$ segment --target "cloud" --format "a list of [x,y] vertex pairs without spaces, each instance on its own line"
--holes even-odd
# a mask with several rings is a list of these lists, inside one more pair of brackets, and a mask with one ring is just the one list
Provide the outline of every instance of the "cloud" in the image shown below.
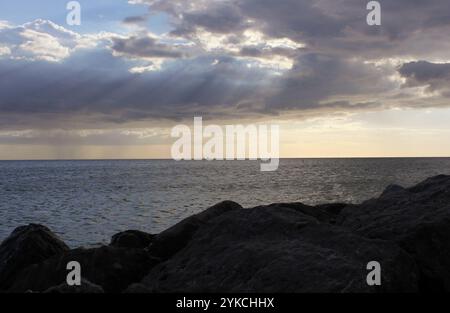
[[110,124],[122,124],[153,119],[179,119],[199,114],[203,116],[236,116],[240,113],[233,110],[244,101],[260,102],[266,85],[270,83],[270,75],[258,68],[249,68],[244,63],[226,56],[205,56],[187,60],[182,60],[169,64],[159,71],[134,74],[129,72],[130,62],[125,59],[115,57],[108,51],[86,50],[76,52],[68,59],[58,63],[41,61],[18,61],[0,60],[0,76],[9,78],[0,85],[0,123],[2,129],[27,128],[31,127],[38,128],[64,127],[87,128]]
[[11,59],[23,59],[31,61],[42,60],[53,62],[59,62],[69,57],[73,51],[78,49],[96,46],[102,34],[95,36],[84,36],[66,29],[50,21],[40,19],[18,26],[13,26],[9,24],[4,24],[0,29],[0,45],[3,57],[6,53]]
[[450,95],[450,63],[432,63],[425,61],[418,61],[416,62],[411,62],[404,64],[399,68],[399,72],[406,80],[405,86],[408,87],[427,86],[428,93],[438,91],[449,97]]
[[366,22],[367,11],[366,6],[367,2],[358,0],[281,0],[277,1],[267,0],[142,0],[138,3],[145,3],[154,11],[162,11],[172,16],[174,29],[172,34],[189,38],[195,37],[199,31],[220,34],[234,34],[238,36],[247,30],[262,32],[269,38],[288,38],[298,43],[306,44],[311,51],[323,53],[337,52],[373,58],[400,56],[424,57],[429,52],[436,58],[450,58],[449,48],[450,36],[450,2],[440,0],[421,1],[401,0],[382,2],[382,27],[369,27]]
[[[357,0],[132,0],[133,4],[147,4],[151,13],[162,12],[168,15],[172,30],[165,34],[155,35],[143,28],[147,15],[127,17],[124,22],[141,25],[124,34],[78,34],[49,21],[39,20],[19,26],[0,21],[0,129],[14,129],[70,127],[75,129],[116,125],[134,125],[143,121],[178,120],[196,115],[213,118],[281,117],[293,114],[308,116],[365,110],[378,110],[391,107],[445,106],[448,93],[448,65],[450,58],[450,2],[437,0],[423,1],[402,0],[382,2],[382,27],[369,27],[366,22],[366,2]],[[428,88],[428,93],[423,93],[423,88]]]
[[113,43],[112,48],[113,51],[119,54],[128,56],[132,57],[149,58],[180,58],[184,56],[183,52],[172,45],[170,45],[159,42],[157,38],[153,37],[149,34],[144,34],[146,35],[140,37],[136,36],[132,36],[127,38],[112,38]]
[[240,32],[248,28],[252,22],[244,20],[238,7],[229,4],[223,1],[212,1],[208,5],[201,6],[200,9],[181,11],[182,22],[174,33],[180,35],[186,34],[195,30],[196,27],[201,27],[215,33],[233,33]]
[[[137,122],[162,119],[178,120],[199,115],[208,118],[236,118],[280,115],[284,112],[305,110],[323,112],[350,110],[372,109],[379,98],[374,95],[394,88],[392,82],[386,81],[385,76],[390,73],[373,65],[341,59],[328,55],[307,54],[296,59],[295,66],[284,75],[277,75],[256,64],[252,66],[248,61],[225,55],[201,56],[173,61],[156,71],[138,74],[130,73],[130,61],[115,57],[107,51],[88,50],[75,53],[67,60],[59,63],[22,61],[18,62],[0,61],[0,75],[9,77],[0,87],[0,116],[1,128],[30,128],[64,127],[83,128],[128,124]],[[83,68],[75,66],[83,63]]]
[[9,47],[5,46],[0,46],[0,56],[10,55],[11,53],[11,49]]
[[28,129],[16,131],[0,131],[0,144],[27,145],[56,145],[60,146],[71,145],[96,145],[115,146],[119,145],[124,146],[166,144],[170,138],[170,132],[164,128],[152,127],[154,128],[132,129],[134,130],[120,129],[93,129],[87,130],[65,129],[38,130]]
[[[398,86],[387,78],[392,72],[388,69],[365,63],[360,60],[350,60],[334,55],[329,55],[312,53],[299,56],[296,60],[294,67],[279,79],[278,92],[266,102],[270,110],[327,110],[346,109],[350,111],[359,107],[371,108],[375,102],[380,102],[382,98],[378,95],[395,90]],[[370,103],[370,106],[364,106],[365,102]]]

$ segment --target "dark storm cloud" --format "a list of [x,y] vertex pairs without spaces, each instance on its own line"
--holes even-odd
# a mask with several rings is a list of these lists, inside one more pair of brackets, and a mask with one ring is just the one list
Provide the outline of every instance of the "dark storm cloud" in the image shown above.
[[337,36],[345,26],[344,19],[334,16],[328,15],[314,5],[313,1],[284,0],[280,1],[261,0],[247,0],[243,1],[237,1],[236,4],[244,16],[251,18],[257,21],[255,25],[269,35],[275,37],[288,37],[295,40],[301,40],[308,37],[326,37]]
[[[161,11],[168,14],[173,27],[172,36],[153,37],[145,33],[111,37],[107,48],[83,49],[73,50],[75,45],[64,45],[54,57],[58,62],[34,61],[3,57],[0,61],[0,128],[53,127],[57,124],[80,128],[115,123],[129,123],[149,119],[180,119],[197,115],[214,118],[280,114],[286,112],[307,110],[324,112],[366,110],[384,107],[383,100],[400,94],[400,82],[392,78],[400,75],[406,78],[408,86],[428,86],[430,90],[438,90],[444,96],[448,94],[449,64],[432,63],[435,59],[450,60],[450,1],[434,0],[408,0],[382,1],[382,27],[369,27],[366,22],[366,0],[152,0],[144,1],[149,5],[151,12]],[[28,37],[16,40],[25,31],[0,30],[0,53],[9,51],[1,46],[6,43],[12,52],[18,47],[33,55],[48,51],[58,51],[52,37],[33,41]],[[393,59],[401,64],[403,58],[430,61],[407,63],[399,68],[385,60]],[[141,23],[145,17],[133,16],[126,19],[126,23]],[[163,62],[156,70],[147,71],[155,58]],[[288,64],[282,70],[274,69],[269,61]],[[129,73],[132,68],[145,69],[141,74]],[[414,106],[414,99],[408,98],[408,106]],[[56,39],[63,35],[52,30]],[[82,40],[70,38],[58,42]],[[41,27],[32,30],[46,33]],[[288,43],[276,42],[290,39]]]
[[328,102],[327,99],[334,97],[363,96],[369,99],[374,98],[375,94],[386,92],[396,87],[390,82],[384,78],[391,72],[376,67],[370,64],[364,64],[362,61],[342,59],[333,55],[313,54],[307,54],[298,58],[293,68],[279,80],[278,93],[267,101],[267,105],[270,110],[281,110],[286,109],[293,110],[318,108],[323,109],[329,106],[330,110],[338,108],[342,109],[346,107],[350,110],[357,108],[358,104],[355,105],[347,101]]
[[[130,63],[104,51],[78,53],[62,63],[0,61],[0,76],[3,82],[0,86],[0,122],[2,129],[64,127],[93,128],[109,124],[123,124],[151,119],[167,119],[178,120],[198,115],[207,118],[235,118],[282,113],[287,110],[356,110],[373,108],[364,102],[338,101],[329,100],[335,97],[368,95],[389,90],[393,85],[383,79],[388,73],[368,64],[341,59],[331,55],[309,54],[297,58],[294,68],[281,76],[272,74],[263,68],[247,66],[245,62],[226,55],[202,56],[196,58],[173,61],[161,70],[136,74],[129,73]],[[84,64],[78,69],[77,64]]]
[[[193,0],[189,1],[171,0],[147,1],[153,10],[161,10],[173,15],[176,34],[192,35],[196,31],[196,27],[201,27],[216,33],[238,33],[245,29],[258,29],[270,37],[281,38],[286,37],[299,42],[306,43],[311,50],[326,53],[334,52],[349,53],[354,55],[375,57],[418,54],[423,55],[438,48],[448,47],[447,43],[450,38],[450,1],[436,0],[407,0],[381,1],[382,13],[382,27],[369,27],[366,22],[367,11],[366,6],[369,1],[363,0],[244,0],[215,1]],[[429,35],[434,36],[431,43]]]
[[399,70],[400,74],[408,79],[412,79],[419,83],[428,83],[432,81],[446,81],[450,80],[450,63],[440,64],[436,64],[424,61],[419,61],[417,62],[412,62],[404,64]]
[[407,79],[406,86],[427,86],[429,91],[444,91],[447,95],[450,90],[450,63],[432,63],[424,61],[420,61],[416,62],[412,62],[404,64],[400,67],[399,72],[403,77]]
[[[4,60],[0,61],[0,124],[2,129],[24,128],[31,127],[43,128],[57,126],[82,128],[89,127],[97,127],[102,124],[115,123],[126,123],[148,119],[171,119],[175,120],[200,114],[205,117],[230,116],[238,114],[234,108],[244,101],[256,102],[261,101],[263,91],[271,78],[261,69],[250,69],[238,61],[226,56],[201,57],[186,61],[174,62],[162,71],[148,72],[141,74],[133,74],[128,71],[130,64],[103,51],[102,53],[82,53],[62,63],[35,62],[12,62]],[[78,62],[83,62],[83,68],[77,68]]]

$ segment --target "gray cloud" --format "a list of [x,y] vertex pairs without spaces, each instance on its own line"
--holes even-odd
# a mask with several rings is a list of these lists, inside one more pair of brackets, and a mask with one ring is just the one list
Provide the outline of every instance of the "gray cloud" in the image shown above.
[[0,131],[0,144],[30,145],[55,145],[60,146],[73,145],[98,145],[98,144],[114,146],[119,145],[124,146],[143,145],[141,144],[150,145],[165,144],[170,138],[170,133],[161,129],[157,128],[151,132],[146,129],[125,130],[121,129],[83,130],[37,130],[7,131]]
[[[366,1],[356,0],[228,0],[141,0],[147,3],[152,12],[160,11],[168,14],[174,30],[166,37],[156,38],[145,32],[108,37],[108,47],[82,48],[83,38],[49,23],[42,22],[14,28],[0,29],[0,53],[6,54],[0,57],[0,129],[15,129],[65,127],[84,128],[133,123],[147,120],[192,118],[195,114],[213,118],[235,118],[309,111],[323,112],[369,110],[390,106],[385,101],[402,105],[407,102],[408,107],[424,107],[424,99],[416,99],[402,89],[399,75],[406,79],[406,87],[427,87],[429,91],[438,91],[444,98],[449,95],[449,65],[435,62],[450,59],[450,2],[438,0],[423,1],[415,0],[382,1],[382,27],[369,27],[366,23]],[[130,16],[125,23],[139,23],[145,20],[145,16]],[[157,69],[147,69],[154,58],[162,61]],[[133,68],[142,68],[140,75],[129,71]],[[410,62],[411,58],[428,61]],[[24,40],[24,31],[31,33]],[[282,69],[275,67],[283,62]]]
[[125,39],[123,38],[112,38],[113,43],[112,48],[114,51],[128,56],[148,58],[179,58],[183,57],[182,51],[170,45],[159,43],[156,39],[146,35],[141,37],[133,36]]
[[399,68],[399,72],[403,77],[407,79],[406,86],[410,87],[419,86],[427,86],[429,91],[441,91],[448,95],[448,93],[450,90],[450,63],[432,63],[424,61],[418,61],[416,62],[411,62],[404,64]]
[[243,46],[240,50],[236,55],[245,57],[268,58],[278,55],[279,56],[284,56],[290,58],[294,58],[298,56],[299,50],[297,49],[292,49],[277,47],[262,47],[254,45],[255,46]]
[[[248,68],[241,62],[226,56],[200,57],[186,61],[180,60],[169,65],[160,71],[133,74],[129,72],[129,65],[127,61],[112,56],[105,52],[81,52],[72,56],[69,60],[61,63],[35,62],[10,62],[6,60],[0,60],[0,76],[3,82],[0,86],[0,123],[2,129],[56,127],[95,128],[102,124],[115,123],[125,123],[150,119],[179,119],[200,114],[205,117],[232,116],[239,113],[233,110],[241,103],[246,101],[257,102],[262,99],[270,78],[266,72],[257,68]],[[82,68],[77,67],[82,64]]]
[[[239,33],[246,29],[258,29],[270,37],[279,38],[286,37],[298,42],[307,43],[310,50],[323,53],[338,52],[374,58],[385,56],[423,56],[430,52],[436,57],[443,56],[450,57],[448,52],[450,37],[450,2],[439,0],[409,0],[381,1],[382,11],[382,27],[369,27],[366,22],[367,11],[366,6],[368,1],[354,0],[233,0],[226,1],[182,0],[142,0],[148,3],[151,9],[163,11],[173,16],[175,29],[173,34],[191,36],[196,32],[196,27],[202,27],[213,33]],[[437,54],[435,49],[442,49]]]
[[[106,52],[87,52],[79,52],[63,63],[32,62],[14,62],[0,61],[0,76],[4,82],[0,87],[0,119],[2,129],[50,128],[55,127],[92,128],[110,124],[123,124],[147,120],[164,119],[178,120],[198,115],[208,118],[236,118],[262,115],[271,115],[294,110],[317,110],[322,111],[371,109],[377,97],[371,95],[393,89],[392,83],[384,80],[387,73],[371,65],[337,58],[330,55],[307,54],[298,58],[293,69],[281,76],[271,74],[263,68],[247,67],[245,62],[228,56],[205,56],[173,62],[159,71],[133,74],[128,71],[129,65],[127,61],[112,56]],[[369,102],[335,101],[334,97],[359,96]],[[84,64],[82,69],[76,68],[76,64]]]
[[358,106],[348,101],[333,101],[329,102],[328,99],[335,97],[345,97],[362,96],[373,105],[373,99],[377,99],[377,94],[390,91],[396,88],[395,84],[385,78],[391,73],[386,69],[381,69],[369,64],[365,64],[358,60],[352,60],[342,59],[334,55],[314,54],[307,54],[298,57],[293,68],[279,80],[279,90],[276,95],[270,98],[267,103],[269,109],[284,109],[290,110],[309,109],[322,109],[328,106],[330,110],[338,108],[341,109],[347,107],[350,111]]
[[182,22],[173,34],[181,35],[185,35],[195,31],[193,27],[202,27],[210,31],[221,33],[232,33],[239,32],[247,28],[249,23],[244,20],[238,7],[224,3],[218,4],[214,2],[209,5],[207,10],[195,10],[191,12],[182,12],[183,20]]

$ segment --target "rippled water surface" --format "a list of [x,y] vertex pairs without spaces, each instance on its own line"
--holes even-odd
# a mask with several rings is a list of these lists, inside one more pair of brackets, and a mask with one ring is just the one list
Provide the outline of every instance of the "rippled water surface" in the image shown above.
[[269,173],[259,172],[259,162],[246,161],[178,162],[168,160],[116,161],[0,161],[0,240],[4,239],[16,226],[31,223],[43,223],[61,236],[71,247],[108,241],[112,234],[128,229],[137,229],[154,233],[159,232],[188,216],[223,200],[233,200],[247,207],[276,202],[301,202],[312,204],[327,202],[348,202],[357,203],[381,193],[386,186],[393,183],[408,186],[419,182],[427,177],[439,174],[450,174],[450,158],[424,159],[282,159],[278,171]]

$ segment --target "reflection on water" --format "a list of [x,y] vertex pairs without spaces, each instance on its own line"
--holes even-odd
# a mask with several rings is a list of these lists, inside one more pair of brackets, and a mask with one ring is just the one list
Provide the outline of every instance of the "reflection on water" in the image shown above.
[[41,223],[48,226],[72,246],[108,241],[114,233],[128,229],[136,229],[156,233],[165,229],[183,218],[224,200],[233,200],[246,207],[277,202],[301,202],[312,204],[327,202],[351,202],[356,203],[377,195],[389,184],[413,185],[430,176],[450,173],[450,158],[428,159],[424,158],[409,159],[282,159],[277,172],[260,172],[260,161],[205,161],[177,162],[169,160],[115,161],[8,161],[0,162],[0,240],[5,238],[16,226],[31,223]]

